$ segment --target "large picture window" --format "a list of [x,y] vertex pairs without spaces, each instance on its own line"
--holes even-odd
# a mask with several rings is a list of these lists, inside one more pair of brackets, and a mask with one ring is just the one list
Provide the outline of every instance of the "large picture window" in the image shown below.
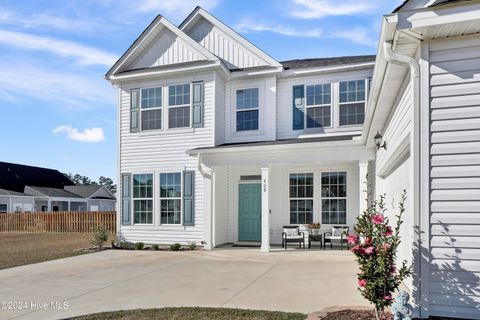
[[289,177],[289,189],[290,211],[290,224],[305,224],[313,222],[313,208],[314,186],[314,182],[313,173],[292,173]]
[[169,128],[179,128],[190,127],[190,111],[191,107],[190,92],[190,84],[169,85],[168,118]]
[[366,94],[365,85],[366,79],[361,80],[345,81],[339,83],[339,97],[340,95],[339,104],[339,126],[350,125],[359,125],[363,124],[365,115],[365,106]]
[[331,83],[326,84],[306,85],[306,128],[323,128],[331,126]]
[[259,130],[259,88],[251,88],[249,89],[236,90],[236,130],[240,131]]
[[181,173],[160,173],[160,196],[161,218],[161,224],[181,224],[181,210],[182,194]]
[[141,130],[145,130],[162,129],[162,90],[160,86],[155,88],[147,88],[141,90],[141,101],[140,105],[141,109]]
[[321,186],[322,208],[322,224],[346,224],[346,210],[347,188],[347,176],[346,172],[325,172],[321,174]]
[[134,174],[132,187],[133,191],[133,198],[134,224],[153,224],[153,174]]

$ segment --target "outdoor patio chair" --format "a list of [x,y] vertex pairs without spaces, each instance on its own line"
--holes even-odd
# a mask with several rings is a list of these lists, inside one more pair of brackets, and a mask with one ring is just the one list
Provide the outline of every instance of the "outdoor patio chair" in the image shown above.
[[339,241],[341,250],[343,250],[343,244],[345,243],[347,244],[347,248],[349,249],[349,245],[347,239],[349,232],[349,227],[347,226],[335,225],[336,226],[332,226],[332,231],[330,232],[325,232],[324,235],[323,240],[324,251],[325,249],[326,243],[330,243],[330,247],[333,248],[333,241]]
[[299,247],[300,249],[303,243],[303,247],[305,250],[305,239],[304,232],[300,232],[299,227],[300,226],[283,226],[282,239],[282,248],[288,249],[287,248],[287,244],[290,243],[299,243]]

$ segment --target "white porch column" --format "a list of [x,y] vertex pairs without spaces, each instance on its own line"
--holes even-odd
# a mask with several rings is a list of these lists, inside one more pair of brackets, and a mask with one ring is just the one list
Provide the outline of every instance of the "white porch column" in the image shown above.
[[262,194],[261,198],[262,202],[261,210],[261,222],[262,226],[261,231],[262,231],[261,240],[261,252],[270,252],[270,208],[269,185],[269,168],[261,168],[261,175],[262,183],[261,187],[262,189],[261,194]]
[[203,219],[204,223],[203,232],[203,237],[204,241],[203,246],[205,250],[212,250],[214,245],[213,244],[213,226],[212,228],[213,220],[213,203],[214,173],[213,169],[210,175],[204,176],[203,180],[204,194],[204,208],[203,212],[204,216]]
[[368,180],[367,182],[368,166],[368,161],[364,161],[360,160],[359,163],[359,214],[363,213],[367,208],[368,207],[367,198]]

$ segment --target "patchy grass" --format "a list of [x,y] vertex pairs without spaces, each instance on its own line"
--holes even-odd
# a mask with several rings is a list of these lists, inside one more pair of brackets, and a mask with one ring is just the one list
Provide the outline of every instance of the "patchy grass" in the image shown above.
[[169,307],[171,308],[150,309],[125,311],[107,312],[78,317],[71,319],[80,320],[148,320],[152,319],[159,320],[303,320],[307,318],[307,314],[267,311],[221,308],[182,307],[178,308]]
[[[83,254],[75,251],[79,249],[92,246],[93,234],[61,233],[0,233],[0,269],[2,269],[45,261],[68,257]],[[113,239],[111,235],[108,239]]]

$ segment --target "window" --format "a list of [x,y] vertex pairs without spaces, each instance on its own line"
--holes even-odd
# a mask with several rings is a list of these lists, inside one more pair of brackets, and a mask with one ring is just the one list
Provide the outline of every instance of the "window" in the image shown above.
[[313,173],[296,173],[290,174],[289,181],[290,214],[290,224],[305,224],[313,222],[313,199],[314,195],[313,178]]
[[236,130],[240,131],[259,130],[259,88],[251,88],[249,89],[236,90]]
[[169,88],[169,128],[175,128],[190,127],[190,84],[181,84],[179,85],[170,85]]
[[133,174],[133,200],[134,222],[136,224],[153,224],[153,174]]
[[322,128],[331,126],[331,83],[326,84],[306,85],[306,128]]
[[321,174],[321,186],[322,208],[322,224],[346,224],[346,199],[347,195],[346,178],[346,172],[325,172]]
[[362,80],[344,81],[339,83],[339,93],[340,99],[339,110],[340,126],[347,125],[358,125],[363,124],[364,120],[365,112],[365,99],[366,95],[365,84],[366,80]]
[[160,173],[160,196],[161,218],[161,224],[181,224],[181,206],[182,194],[181,173]]
[[145,130],[162,129],[162,91],[160,86],[156,88],[149,88],[141,90],[141,130]]
[[7,204],[0,204],[0,213],[7,213]]

